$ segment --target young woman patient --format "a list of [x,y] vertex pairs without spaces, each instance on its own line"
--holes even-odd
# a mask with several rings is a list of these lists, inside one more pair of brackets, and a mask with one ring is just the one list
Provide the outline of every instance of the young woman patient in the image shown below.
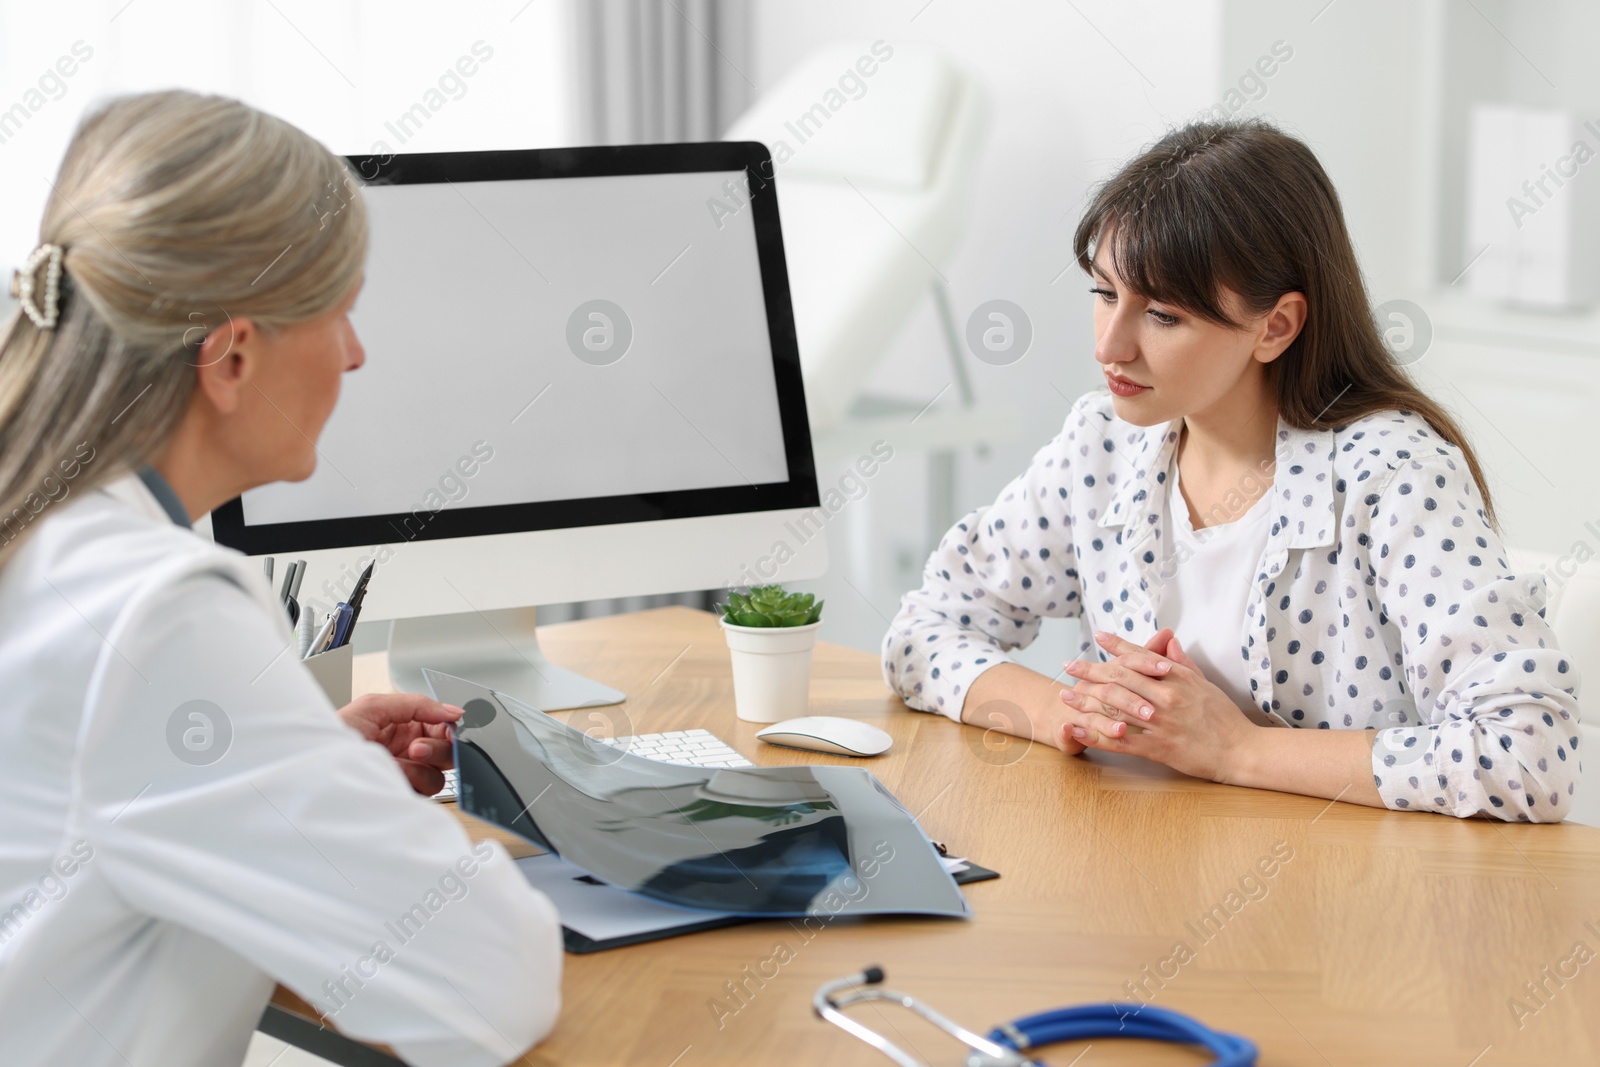
[[[1526,821],[1559,821],[1569,809],[1578,773],[1578,674],[1543,619],[1544,580],[1509,568],[1481,468],[1458,425],[1408,378],[1381,343],[1334,187],[1309,148],[1263,121],[1194,124],[1167,134],[1100,187],[1075,233],[1074,255],[1093,280],[1095,357],[1109,385],[1075,402],[1061,431],[995,499],[957,522],[927,562],[922,587],[906,595],[883,644],[885,678],[910,707],[1047,741],[1072,755],[1091,747],[1142,756],[1205,779],[1393,808]],[[1010,661],[1005,653],[1032,643],[1044,618],[1080,617],[1085,628],[1070,688]]]

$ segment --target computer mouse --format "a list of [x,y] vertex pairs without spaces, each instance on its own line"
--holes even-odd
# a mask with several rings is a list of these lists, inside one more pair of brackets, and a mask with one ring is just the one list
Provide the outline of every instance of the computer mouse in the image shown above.
[[889,750],[893,743],[890,735],[878,727],[853,719],[830,716],[809,716],[787,720],[757,731],[757,737],[771,744],[826,753],[859,757],[876,756]]

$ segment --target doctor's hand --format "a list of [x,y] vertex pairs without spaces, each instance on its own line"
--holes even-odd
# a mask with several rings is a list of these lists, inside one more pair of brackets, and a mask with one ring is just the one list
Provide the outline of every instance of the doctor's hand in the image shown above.
[[460,707],[440,703],[420,694],[383,693],[362,695],[339,710],[342,720],[365,738],[386,748],[395,759],[416,792],[430,797],[444,786],[444,771],[453,768],[452,746],[448,730],[464,713]]
[[1160,762],[1188,775],[1219,781],[1231,780],[1233,756],[1244,749],[1258,727],[1184,652],[1174,634],[1163,648],[1154,640],[1145,648],[1106,632],[1096,633],[1096,642],[1113,658],[1106,662],[1070,662],[1066,670],[1081,682],[1062,696],[1072,713],[1063,727],[1063,742],[1074,741],[1080,746],[1132,754]]

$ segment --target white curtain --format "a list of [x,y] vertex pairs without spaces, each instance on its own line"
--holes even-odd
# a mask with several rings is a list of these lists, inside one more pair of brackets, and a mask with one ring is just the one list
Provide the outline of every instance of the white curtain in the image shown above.
[[751,57],[749,8],[746,0],[588,0],[575,10],[578,137],[585,144],[608,144],[716,140],[751,100],[755,89],[748,72]]

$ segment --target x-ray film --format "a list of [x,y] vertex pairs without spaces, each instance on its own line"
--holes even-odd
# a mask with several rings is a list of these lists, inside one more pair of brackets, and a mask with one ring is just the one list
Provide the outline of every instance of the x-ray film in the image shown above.
[[673,905],[746,915],[799,916],[824,908],[831,914],[899,914],[970,915],[968,903],[913,818],[865,768],[823,766],[704,768],[654,762],[608,745],[500,692],[438,672],[423,671],[435,698],[466,710],[454,733],[461,810],[520,835],[602,881]]

